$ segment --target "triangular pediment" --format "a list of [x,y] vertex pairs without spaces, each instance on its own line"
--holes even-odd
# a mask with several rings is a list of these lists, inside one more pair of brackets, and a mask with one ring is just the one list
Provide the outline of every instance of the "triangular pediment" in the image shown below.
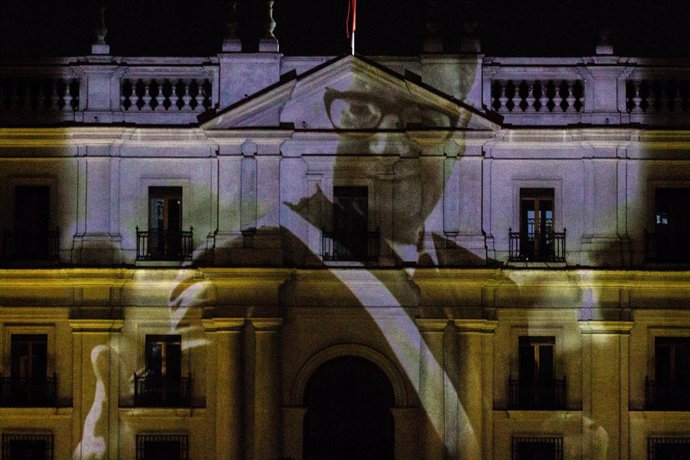
[[422,83],[418,78],[407,78],[377,64],[356,56],[345,56],[326,63],[300,76],[294,75],[250,97],[214,114],[207,115],[202,122],[202,128],[210,130],[224,130],[238,128],[253,128],[292,127],[296,130],[367,130],[400,129],[499,130],[499,125],[495,119]]

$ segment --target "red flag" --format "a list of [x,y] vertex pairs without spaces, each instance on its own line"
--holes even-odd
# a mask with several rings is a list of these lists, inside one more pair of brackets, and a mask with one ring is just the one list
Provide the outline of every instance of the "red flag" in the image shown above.
[[356,28],[356,0],[348,0],[348,8],[346,28],[346,35],[349,39],[354,33]]

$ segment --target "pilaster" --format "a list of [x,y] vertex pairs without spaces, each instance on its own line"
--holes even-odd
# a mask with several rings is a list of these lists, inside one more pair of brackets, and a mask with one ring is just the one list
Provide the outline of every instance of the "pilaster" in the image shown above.
[[629,381],[629,333],[632,327],[632,322],[616,321],[583,321],[579,324],[583,339],[583,406],[582,410],[583,458],[588,459],[613,458],[628,458],[629,433],[628,427],[629,413],[628,409]]
[[73,414],[72,423],[73,455],[73,459],[106,459],[119,457],[118,429],[119,421],[118,411],[119,403],[119,369],[118,350],[120,333],[123,324],[123,320],[92,320],[71,320],[70,325],[73,332]]

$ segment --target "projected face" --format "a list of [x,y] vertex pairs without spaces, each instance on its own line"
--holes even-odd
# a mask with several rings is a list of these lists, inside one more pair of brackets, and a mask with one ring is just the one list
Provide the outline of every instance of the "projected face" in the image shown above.
[[403,129],[407,127],[423,127],[427,129],[449,129],[455,126],[457,119],[433,107],[400,100],[392,101],[374,93],[370,88],[362,87],[358,90],[346,91],[342,92],[327,87],[324,96],[324,101],[329,119],[335,129],[349,130]]

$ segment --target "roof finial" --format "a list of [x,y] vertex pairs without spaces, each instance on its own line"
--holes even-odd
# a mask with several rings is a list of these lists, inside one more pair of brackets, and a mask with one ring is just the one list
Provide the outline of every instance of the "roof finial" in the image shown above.
[[599,31],[600,40],[596,47],[596,55],[613,55],[614,51],[612,46],[609,41],[610,35],[610,29],[605,27],[601,27]]
[[259,43],[259,52],[279,52],[279,46],[278,41],[273,32],[276,26],[273,16],[273,10],[274,0],[265,0],[264,12],[264,31]]
[[93,45],[92,43],[91,52],[94,55],[108,55],[110,52],[110,48],[105,40],[108,30],[106,26],[105,19],[105,15],[106,7],[104,3],[101,3],[99,11],[99,23],[95,30],[96,37],[96,41]]
[[230,9],[226,23],[227,27],[227,32],[222,45],[222,52],[241,52],[242,50],[241,42],[238,34],[239,24],[238,2],[233,0],[230,4]]
[[440,10],[438,0],[426,0],[425,23],[425,33],[422,47],[424,53],[442,53],[444,50],[443,39],[439,36],[440,22]]

